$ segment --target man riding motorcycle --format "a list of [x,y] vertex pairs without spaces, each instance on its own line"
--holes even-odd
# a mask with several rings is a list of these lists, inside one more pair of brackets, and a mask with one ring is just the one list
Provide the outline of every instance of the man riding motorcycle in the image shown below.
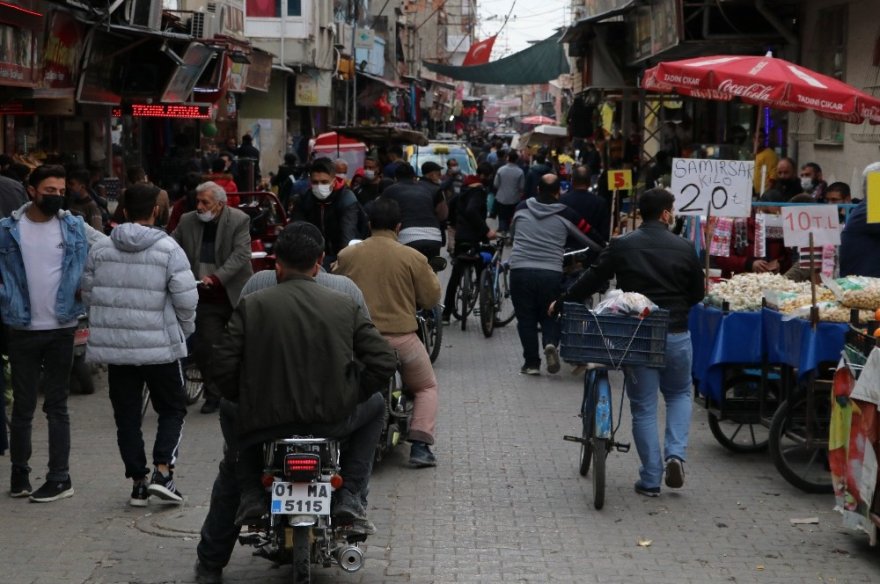
[[[302,222],[284,230],[275,244],[278,285],[242,298],[230,320],[226,335],[216,350],[214,376],[225,398],[239,402],[238,430],[239,446],[238,475],[243,494],[236,521],[239,525],[259,517],[268,510],[267,494],[261,482],[263,442],[294,435],[307,435],[350,439],[341,456],[345,484],[335,493],[334,517],[360,522],[366,532],[375,531],[367,522],[361,499],[369,480],[375,448],[383,422],[384,400],[378,392],[396,370],[397,356],[353,300],[319,285],[314,280],[323,259],[324,240],[316,226]],[[322,356],[320,366],[315,366],[315,354]]]

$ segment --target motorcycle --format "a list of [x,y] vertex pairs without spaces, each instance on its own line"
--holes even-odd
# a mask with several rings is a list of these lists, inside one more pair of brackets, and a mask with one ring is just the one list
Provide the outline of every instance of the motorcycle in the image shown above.
[[385,454],[401,443],[408,433],[413,411],[413,400],[404,387],[399,367],[389,381],[385,396],[385,417],[382,431],[375,452],[375,462],[381,461]]
[[313,565],[328,567],[335,564],[345,572],[353,573],[363,568],[364,556],[359,544],[366,540],[366,535],[353,531],[350,525],[338,524],[331,516],[332,493],[343,485],[343,478],[340,474],[340,443],[334,439],[307,437],[293,437],[264,444],[265,469],[262,482],[271,492],[270,509],[257,524],[246,525],[247,533],[239,536],[239,543],[256,547],[255,554],[279,564],[292,563],[294,584],[308,584],[311,580],[311,569]]

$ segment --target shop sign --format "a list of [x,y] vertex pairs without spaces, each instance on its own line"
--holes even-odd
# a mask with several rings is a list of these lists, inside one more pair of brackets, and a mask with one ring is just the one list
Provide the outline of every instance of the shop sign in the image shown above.
[[314,70],[307,70],[302,73],[298,74],[296,78],[295,106],[320,107],[331,107],[331,88],[332,76],[330,72]]
[[122,100],[121,93],[119,88],[121,75],[121,56],[129,41],[93,29],[92,35],[87,41],[86,55],[79,81],[79,88],[77,99],[80,103],[84,103],[104,105],[118,105]]
[[43,87],[54,89],[71,89],[75,87],[77,67],[84,37],[84,26],[69,13],[60,11],[54,11],[51,16],[50,24],[43,53]]
[[0,115],[6,116],[25,115],[32,115],[35,113],[33,101],[31,100],[25,101],[17,100],[15,101],[8,101],[0,102]]
[[268,52],[252,49],[248,57],[251,63],[247,69],[247,77],[246,84],[247,88],[263,92],[268,92],[270,83],[272,64],[272,55]]
[[187,48],[182,58],[183,64],[179,65],[171,77],[161,97],[160,101],[168,103],[178,103],[186,101],[190,96],[198,80],[207,67],[214,54],[213,49],[200,43],[190,43]]
[[[837,207],[833,205],[798,205],[782,207],[782,221],[784,242],[785,246],[809,247],[811,244],[815,247],[826,245],[840,245],[840,233],[841,229]],[[812,234],[812,241],[809,240]]]
[[750,217],[751,203],[754,169],[754,161],[743,161],[707,159],[703,160],[674,158],[672,165],[671,191],[675,198],[675,215],[686,215],[728,217]]
[[630,4],[632,4],[632,0],[585,0],[585,5],[584,12],[585,18],[589,18],[601,15],[613,11],[625,8]]
[[164,118],[205,119],[210,119],[211,107],[209,104],[126,104],[118,107],[114,107],[111,111],[112,117],[122,117],[123,115],[135,117]]
[[642,6],[628,13],[625,17],[630,45],[630,61],[639,61],[651,57],[679,44],[681,37],[681,0],[659,0],[651,5]]
[[231,92],[242,93],[246,91],[246,84],[248,76],[248,70],[250,65],[246,63],[242,63],[231,61],[229,64],[229,73],[227,85],[227,91]]
[[369,50],[373,48],[375,41],[375,37],[373,31],[362,28],[358,28],[355,33],[355,41],[354,45],[356,49],[362,49]]
[[0,23],[0,86],[12,86],[33,87],[36,82],[34,78],[34,69],[36,46],[35,34],[32,30],[7,24]]

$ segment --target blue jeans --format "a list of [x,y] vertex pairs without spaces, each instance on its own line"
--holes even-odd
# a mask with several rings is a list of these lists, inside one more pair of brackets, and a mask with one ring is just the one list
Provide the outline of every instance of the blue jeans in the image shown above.
[[537,269],[512,269],[510,273],[510,290],[517,322],[517,329],[523,349],[524,362],[527,367],[539,367],[541,363],[538,341],[538,323],[541,323],[542,339],[542,347],[548,344],[559,345],[561,330],[560,322],[547,314],[548,306],[560,295],[562,276],[561,272]]
[[[692,378],[691,374],[692,346],[689,332],[667,334],[666,365],[662,370],[643,367],[626,367],[626,389],[630,402],[633,437],[640,460],[640,478],[645,487],[659,487],[662,479],[664,460],[674,456],[685,461],[692,407]],[[659,444],[657,417],[658,409],[658,388],[664,399],[666,407],[666,423],[663,453]]]

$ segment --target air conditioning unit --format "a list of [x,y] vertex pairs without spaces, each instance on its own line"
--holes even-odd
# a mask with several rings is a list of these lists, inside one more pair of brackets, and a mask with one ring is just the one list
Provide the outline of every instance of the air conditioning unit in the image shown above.
[[192,14],[190,22],[190,35],[197,39],[208,39],[212,38],[219,33],[218,19],[217,14],[205,12],[197,12]]
[[126,0],[111,15],[112,23],[144,28],[152,30],[159,30],[161,26],[162,10],[162,3],[151,0]]

